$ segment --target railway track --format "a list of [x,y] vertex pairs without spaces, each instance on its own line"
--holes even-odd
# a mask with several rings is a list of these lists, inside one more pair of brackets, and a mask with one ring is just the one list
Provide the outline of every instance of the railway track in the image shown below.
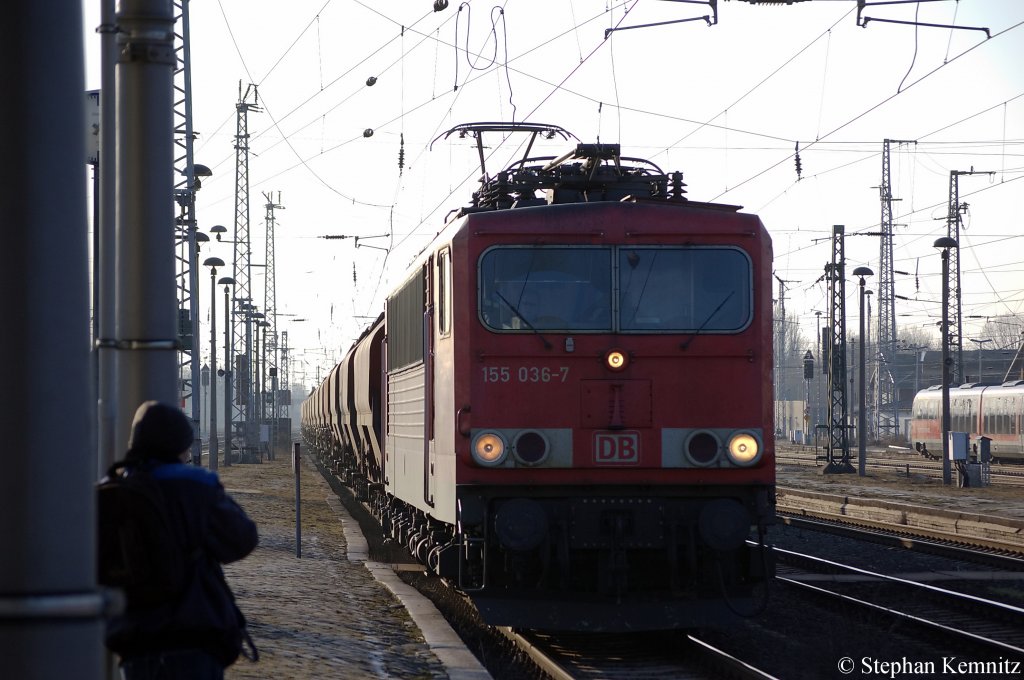
[[982,656],[1012,657],[1024,660],[1024,609],[1019,607],[899,577],[859,568],[794,551],[775,549],[774,553],[777,561],[777,582],[872,612],[873,616],[889,619],[890,623],[921,628],[925,636],[941,635],[948,639],[949,649],[964,653],[968,650]]
[[779,486],[777,490],[777,515],[783,522],[799,520],[817,520],[835,525],[865,530],[869,529],[896,536],[909,541],[922,540],[987,550],[994,553],[1024,557],[1024,519],[981,515],[974,513],[918,506],[873,499],[806,491]]
[[964,541],[954,537],[938,538],[930,538],[880,527],[869,527],[856,524],[800,516],[788,513],[779,513],[779,520],[782,524],[804,529],[844,536],[887,546],[900,548],[992,567],[1009,571],[1024,571],[1024,554],[1018,547],[1010,550],[1004,546],[992,547],[965,545]]
[[775,677],[693,635],[676,632],[662,632],[625,635],[567,634],[546,633],[499,628],[501,632],[519,648],[530,656],[540,669],[556,680],[581,680],[596,679],[661,680],[668,677],[677,680],[706,680],[724,678],[740,680],[771,680]]
[[[941,461],[934,461],[913,459],[909,461],[905,457],[879,458],[869,456],[866,462],[866,468],[873,471],[902,473],[906,476],[917,475],[941,480],[942,474]],[[1024,486],[1024,471],[1018,463],[1014,465],[1000,465],[991,467],[990,478],[993,484],[1008,486]],[[782,465],[789,465],[823,467],[827,461],[823,455],[816,455],[812,452],[797,452],[776,453],[776,463]]]

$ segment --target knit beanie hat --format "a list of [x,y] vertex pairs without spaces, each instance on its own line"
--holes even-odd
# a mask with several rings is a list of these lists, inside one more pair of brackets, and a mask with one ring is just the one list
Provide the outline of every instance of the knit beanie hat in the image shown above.
[[140,405],[135,414],[127,454],[129,458],[143,459],[150,458],[166,461],[174,461],[193,444],[194,436],[192,425],[179,408],[155,401],[147,401]]

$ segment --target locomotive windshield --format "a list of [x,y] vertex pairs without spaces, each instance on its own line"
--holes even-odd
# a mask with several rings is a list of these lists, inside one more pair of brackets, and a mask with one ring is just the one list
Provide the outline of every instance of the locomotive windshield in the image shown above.
[[740,249],[728,247],[599,247],[505,246],[488,249],[480,259],[478,280],[481,321],[494,331],[632,332],[637,333],[681,332],[728,333],[741,331],[751,322],[752,271],[749,257]]
[[499,247],[487,251],[481,259],[479,279],[481,299],[480,315],[485,324],[495,330],[546,330],[605,331],[611,328],[612,310],[612,281],[611,250],[607,248],[563,247]]
[[751,273],[750,260],[743,251],[731,248],[687,247],[681,248],[619,248],[619,321],[621,331],[647,331],[736,332],[746,327],[751,320]]

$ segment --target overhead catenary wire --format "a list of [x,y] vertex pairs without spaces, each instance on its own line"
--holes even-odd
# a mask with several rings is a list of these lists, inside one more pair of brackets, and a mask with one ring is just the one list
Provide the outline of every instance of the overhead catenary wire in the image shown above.
[[[951,59],[938,66],[911,83],[905,89],[895,93],[874,104],[864,111],[856,115],[824,135],[821,139],[826,139],[889,102],[896,97],[904,93],[959,59],[976,49],[981,45],[987,45],[992,41],[1024,25],[1024,20],[992,35],[989,39],[971,46]],[[779,165],[790,160],[794,154],[790,154],[770,166],[758,172],[730,188],[730,192],[762,176]],[[719,200],[724,194],[720,194],[711,200]],[[809,143],[808,147],[819,142],[819,139]]]
[[[397,234],[395,238],[404,241],[409,238],[419,235],[423,225],[436,213],[437,209],[436,207],[433,211],[417,224],[410,229],[400,230],[408,232],[408,235]],[[657,111],[645,111],[644,107],[629,107],[626,102],[616,101],[615,105],[618,112],[632,111],[645,114],[646,115],[660,115]],[[535,80],[535,82],[539,82],[542,80],[530,74],[523,73],[523,71],[515,69],[514,64],[515,58],[511,57],[508,57],[505,65],[513,75],[528,77]],[[327,145],[328,148],[324,149],[324,153],[331,153],[333,149],[336,153],[336,151],[351,143],[360,139],[358,136],[354,136],[351,140],[345,141],[337,145]],[[805,161],[811,156],[809,155],[817,150],[813,149],[802,143],[801,146],[801,153],[805,155]],[[569,88],[569,82],[563,81],[560,85],[559,91],[563,93],[571,94],[575,88]],[[734,143],[728,146],[730,153],[742,151],[744,148],[743,144],[738,145]],[[463,180],[462,184],[455,186],[442,203],[450,199],[451,195],[457,192],[461,186],[463,186],[467,180]],[[406,116],[411,115],[416,109],[413,107],[406,109],[403,105],[404,112]],[[436,44],[438,41],[439,35],[436,31],[432,31],[432,38]],[[756,134],[758,133],[750,130],[740,130],[739,134]],[[574,21],[574,35],[579,36],[578,23]],[[378,130],[386,129],[387,123],[374,125]],[[324,118],[323,114],[319,114],[316,119],[318,121],[323,124]],[[574,93],[585,98],[586,98],[586,91]],[[733,184],[728,188],[730,192],[734,191],[737,185]],[[288,169],[294,169],[301,166],[301,164],[295,164]],[[405,140],[410,143],[410,150],[415,147],[412,142],[412,140]],[[596,98],[592,100],[595,102],[595,106],[599,105],[599,99]],[[722,129],[731,130],[727,124]],[[780,142],[785,141],[790,141],[778,138]],[[714,145],[709,145],[708,148],[715,148]],[[401,211],[405,210],[404,208],[399,211],[396,211],[396,215]],[[831,142],[835,144],[843,143],[845,142]],[[280,103],[278,103],[276,108],[280,108]],[[914,211],[918,214],[923,214],[919,211]],[[1004,102],[1003,106],[1005,111],[1006,106]],[[582,58],[582,50],[579,51]],[[790,150],[792,147],[792,143],[790,142]],[[926,213],[928,209],[922,209]],[[327,178],[329,181],[334,178]],[[603,103],[607,105],[608,101]],[[852,151],[852,153],[857,153],[856,151]],[[809,176],[805,175],[805,179]],[[517,80],[518,84],[521,81]],[[858,159],[856,162],[863,159]],[[1003,136],[1005,139],[1005,134]]]

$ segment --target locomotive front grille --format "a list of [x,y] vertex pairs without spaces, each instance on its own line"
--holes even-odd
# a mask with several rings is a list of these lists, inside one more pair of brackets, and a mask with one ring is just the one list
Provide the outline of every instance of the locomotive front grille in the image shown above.
[[572,549],[608,549],[621,548],[628,549],[661,548],[665,546],[667,513],[664,504],[650,499],[584,499],[573,504],[570,508],[569,541]]

